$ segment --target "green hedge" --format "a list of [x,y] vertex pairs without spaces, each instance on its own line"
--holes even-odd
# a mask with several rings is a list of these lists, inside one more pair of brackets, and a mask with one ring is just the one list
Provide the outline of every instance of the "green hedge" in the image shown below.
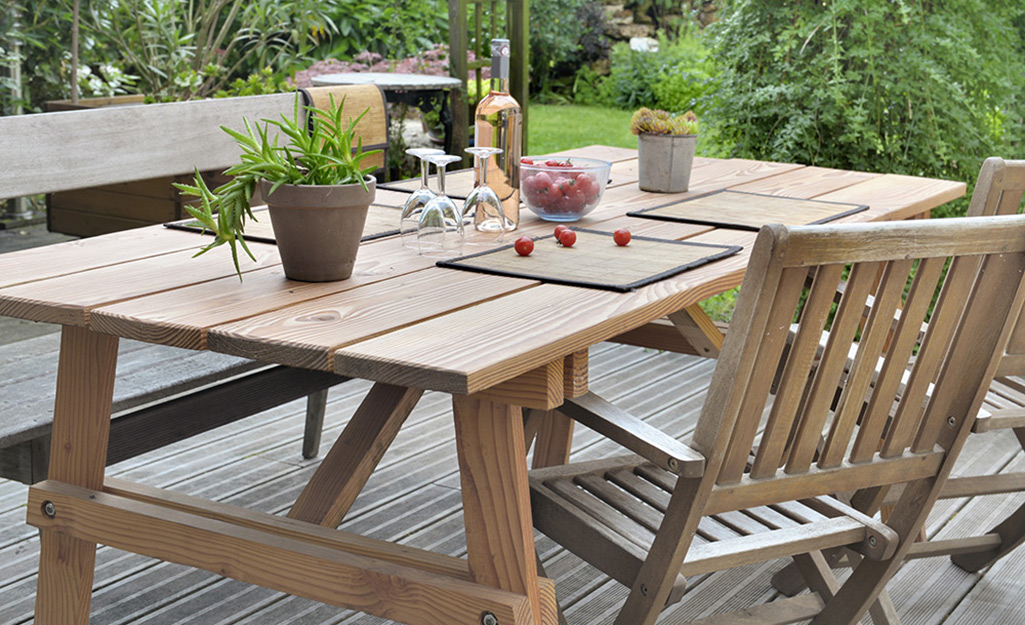
[[725,3],[719,22],[711,28],[714,57],[721,72],[719,87],[706,119],[713,125],[711,137],[725,155],[813,164],[821,166],[933,176],[973,181],[983,158],[994,154],[1023,157],[1021,96],[1025,74],[1021,27],[1025,6],[993,0],[962,0],[911,2],[900,0],[838,0],[827,3],[799,2],[779,3],[750,0]]

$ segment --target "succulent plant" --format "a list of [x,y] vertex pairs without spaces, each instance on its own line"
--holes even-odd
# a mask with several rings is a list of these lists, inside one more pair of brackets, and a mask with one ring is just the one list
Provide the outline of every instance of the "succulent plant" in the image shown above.
[[698,133],[698,121],[696,115],[691,111],[675,115],[663,110],[642,107],[634,113],[631,122],[631,130],[633,134],[693,135]]

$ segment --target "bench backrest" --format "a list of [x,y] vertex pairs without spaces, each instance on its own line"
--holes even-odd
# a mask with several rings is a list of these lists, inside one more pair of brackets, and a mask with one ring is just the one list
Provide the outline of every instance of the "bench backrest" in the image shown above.
[[[220,129],[221,125],[241,130],[243,116],[251,121],[292,115],[296,93],[279,94],[47,113],[32,115],[0,117],[0,199],[191,173],[195,169],[221,171],[238,162],[240,151],[234,140]],[[324,107],[332,96],[339,103],[344,95],[346,115],[356,116],[365,109],[370,109],[356,129],[366,149],[387,147],[387,116],[382,92],[374,85],[319,87],[305,91],[316,106]],[[367,164],[381,166],[385,161],[382,154]]]

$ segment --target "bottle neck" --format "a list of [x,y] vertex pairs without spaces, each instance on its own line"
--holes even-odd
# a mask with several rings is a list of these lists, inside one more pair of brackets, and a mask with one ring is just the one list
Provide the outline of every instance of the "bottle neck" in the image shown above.
[[497,77],[493,75],[491,79],[491,92],[502,93],[510,93],[510,81],[508,77]]

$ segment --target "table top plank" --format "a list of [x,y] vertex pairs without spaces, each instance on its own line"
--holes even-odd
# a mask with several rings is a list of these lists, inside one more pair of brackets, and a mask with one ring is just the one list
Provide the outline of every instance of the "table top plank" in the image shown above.
[[97,237],[68,241],[39,248],[33,248],[11,252],[0,255],[0,289],[7,287],[118,264],[126,259],[160,255],[196,247],[196,240],[185,233],[169,233],[161,226],[151,226]]
[[738,185],[732,186],[730,190],[806,199],[819,199],[818,196],[845,188],[855,184],[881,176],[882,174],[841,170],[811,166],[797,170],[790,170],[777,175]]
[[[134,255],[124,255],[115,241],[107,240],[103,246],[109,250],[111,258],[137,258],[128,261],[71,274],[0,289],[0,314],[35,321],[81,326],[87,325],[89,311],[98,306],[148,294],[235,275],[228,246],[218,247],[198,257],[194,257],[196,247],[163,255],[140,258]],[[243,264],[243,272],[281,263],[274,245],[250,243],[249,247],[257,259],[256,263],[248,262]],[[202,241],[199,235],[183,233],[197,243]],[[175,241],[181,240],[180,233],[173,233]]]
[[737,254],[625,294],[548,284],[517,292],[338,349],[334,361],[336,373],[380,381],[463,394],[477,392],[694,303],[739,284],[748,259],[754,233],[738,231],[719,231],[715,237],[695,236],[694,241],[745,244],[749,247]]
[[361,247],[352,276],[348,280],[314,283],[293,281],[286,278],[280,264],[249,272],[241,282],[234,276],[217,279],[99,307],[90,312],[90,324],[96,330],[138,340],[194,349],[206,349],[206,333],[210,327],[240,320],[263,312],[276,310],[308,300],[356,288],[434,266],[434,260],[417,255],[401,248],[399,242],[393,239]]
[[870,205],[864,220],[897,220],[910,218],[964,195],[966,191],[966,183],[960,182],[892,174],[885,174],[815,198],[823,201],[849,202]]
[[213,328],[208,333],[207,342],[211,350],[300,367],[328,370],[332,367],[330,355],[337,347],[387,332],[461,308],[470,307],[498,296],[537,285],[535,281],[432,268],[372,284],[354,290],[344,291]]

